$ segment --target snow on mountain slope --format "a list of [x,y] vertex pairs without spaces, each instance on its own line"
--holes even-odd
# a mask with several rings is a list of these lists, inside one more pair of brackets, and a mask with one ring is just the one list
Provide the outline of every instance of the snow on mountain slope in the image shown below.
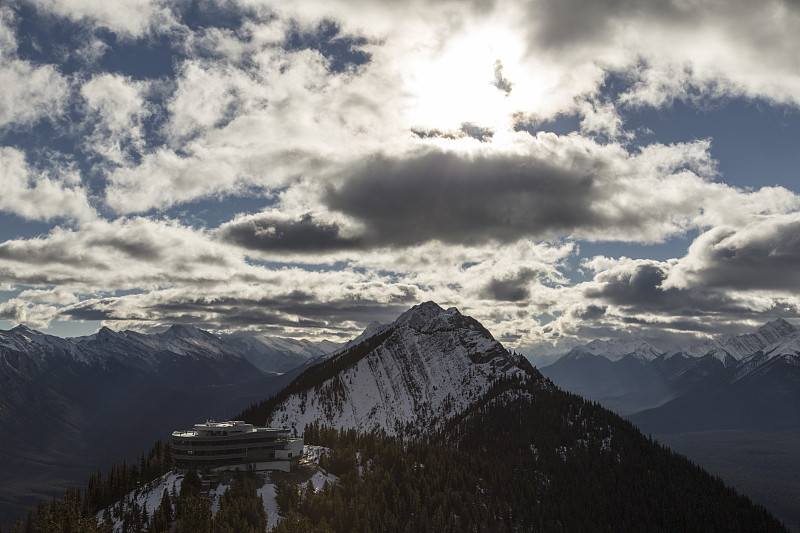
[[603,357],[613,362],[618,361],[628,356],[631,356],[642,361],[652,361],[662,353],[647,342],[637,338],[620,338],[604,340],[596,339],[585,345],[574,348],[564,357],[575,359],[589,355]]
[[341,348],[340,344],[327,341],[314,342],[304,339],[276,337],[250,332],[240,332],[220,337],[226,344],[234,348],[256,367],[267,372],[285,372],[301,365],[310,359],[331,353]]
[[735,358],[741,360],[772,345],[785,341],[795,336],[797,336],[800,330],[783,319],[778,319],[767,323],[758,329],[757,332],[735,336],[722,343],[722,348]]
[[64,358],[87,365],[95,364],[101,359],[96,354],[88,353],[69,340],[39,332],[22,325],[6,331],[0,330],[0,352],[7,352],[11,351],[25,354],[40,363],[46,363],[50,360]]
[[[460,313],[454,308],[444,310],[433,302],[427,302],[411,308],[386,328],[374,328],[379,334],[370,337],[373,342],[381,341],[352,364],[344,364],[340,371],[322,382],[292,394],[274,409],[266,422],[274,426],[294,426],[300,434],[307,423],[316,422],[343,428],[353,428],[362,431],[383,430],[392,435],[415,436],[429,434],[439,428],[446,419],[462,411],[472,402],[478,399],[498,380],[509,377],[530,378],[534,372],[525,359],[512,356],[475,320]],[[328,368],[343,362],[355,352],[346,350],[328,361]]]
[[747,357],[740,362],[736,368],[734,376],[734,381],[759,373],[763,373],[772,368],[782,364],[789,365],[792,367],[796,367],[800,366],[800,334],[796,333],[794,336],[775,343]]
[[153,335],[147,335],[132,331],[116,332],[104,326],[94,335],[72,338],[62,338],[42,333],[23,326],[18,326],[8,331],[0,331],[0,357],[17,371],[32,376],[64,364],[78,363],[84,366],[105,369],[113,362],[150,373],[158,373],[167,368],[175,369],[180,366],[195,365],[199,362],[218,373],[235,369],[240,373],[246,369],[255,370],[235,348],[227,345],[220,339],[209,333],[190,326],[173,326],[165,332]]

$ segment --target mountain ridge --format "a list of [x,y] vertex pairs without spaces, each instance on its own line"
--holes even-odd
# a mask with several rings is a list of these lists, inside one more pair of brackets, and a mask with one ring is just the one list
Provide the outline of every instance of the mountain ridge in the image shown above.
[[475,319],[461,314],[455,307],[445,310],[433,302],[424,302],[401,314],[393,323],[380,328],[371,328],[371,335],[360,336],[361,342],[332,355],[327,361],[308,370],[297,379],[302,385],[290,386],[291,392],[262,405],[262,409],[244,415],[255,422],[270,425],[292,425],[299,434],[306,424],[326,420],[338,427],[357,429],[361,431],[381,430],[390,435],[424,435],[441,426],[447,418],[464,409],[470,402],[483,394],[496,380],[513,376],[526,379],[539,375],[524,357],[512,355]]

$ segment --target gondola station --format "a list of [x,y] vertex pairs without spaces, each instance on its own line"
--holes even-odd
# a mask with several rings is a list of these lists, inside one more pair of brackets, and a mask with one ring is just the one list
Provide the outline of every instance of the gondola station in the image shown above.
[[193,429],[172,432],[173,460],[176,468],[183,471],[194,469],[199,471],[248,470],[273,470],[290,471],[297,466],[303,451],[303,438],[291,438],[289,429],[260,427],[240,421],[217,422],[209,421],[194,425]]

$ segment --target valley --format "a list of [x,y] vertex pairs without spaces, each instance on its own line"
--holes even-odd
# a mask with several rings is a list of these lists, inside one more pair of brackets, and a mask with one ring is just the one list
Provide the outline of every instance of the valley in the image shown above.
[[687,347],[677,347],[663,353],[640,339],[597,341],[576,348],[540,370],[558,386],[596,401],[631,420],[640,430],[689,458],[770,509],[795,531],[800,531],[800,478],[786,474],[800,467],[798,448],[800,432],[800,329],[778,318],[755,331]]

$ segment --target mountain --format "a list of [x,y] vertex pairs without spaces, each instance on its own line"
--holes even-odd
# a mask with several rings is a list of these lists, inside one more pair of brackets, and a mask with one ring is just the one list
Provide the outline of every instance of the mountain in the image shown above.
[[331,353],[340,348],[340,344],[325,340],[317,342],[301,339],[275,337],[253,332],[239,332],[221,336],[220,338],[230,347],[235,349],[252,364],[261,370],[267,372],[285,372],[304,364],[310,359]]
[[589,351],[580,347],[563,356],[556,363],[542,368],[541,372],[559,386],[590,398],[626,416],[641,429],[683,453],[766,505],[789,523],[800,523],[800,510],[789,494],[800,492],[800,480],[786,478],[785,471],[800,470],[800,457],[796,452],[796,444],[800,436],[800,329],[779,318],[763,325],[755,331],[686,347],[677,347],[649,360],[599,352],[594,356],[574,356]]
[[482,396],[499,380],[514,378],[524,379],[532,368],[525,358],[511,355],[475,320],[460,313],[454,307],[445,311],[433,302],[425,302],[405,312],[393,323],[384,327],[372,326],[359,342],[309,370],[281,399],[266,419],[267,426],[293,426],[301,433],[306,424],[323,420],[336,427],[367,431],[379,429],[390,435],[415,436],[436,431],[447,419],[464,410],[469,404]]
[[19,516],[31,502],[63,492],[66,487],[81,483],[99,467],[110,465],[122,457],[134,457],[157,438],[163,437],[176,428],[209,418],[229,417],[251,403],[283,388],[296,374],[277,375],[264,373],[247,361],[238,351],[210,333],[188,326],[174,326],[161,334],[147,335],[131,331],[115,332],[105,327],[92,336],[68,339],[47,335],[22,325],[0,333],[0,497],[0,524]]
[[[394,322],[360,337],[361,341],[305,371],[280,394],[244,411],[240,417],[251,422],[293,426],[310,442],[333,449],[333,456],[324,464],[339,477],[346,500],[337,500],[336,489],[327,496],[314,496],[315,492],[298,490],[294,513],[309,513],[308,509],[325,508],[327,523],[355,524],[380,517],[381,530],[394,531],[406,524],[413,530],[465,530],[476,527],[515,530],[724,530],[729,531],[784,530],[750,505],[694,466],[643,437],[631,424],[595,404],[559,390],[523,359],[508,353],[479,323],[453,309],[445,310],[428,301],[404,313]],[[637,342],[633,358],[616,351],[617,362],[652,358],[653,352]],[[392,494],[389,509],[400,509],[400,516],[387,509],[383,494]],[[297,531],[303,524],[289,522],[281,531]],[[358,520],[346,510],[358,509]]]
[[594,340],[583,346],[576,347],[571,350],[564,357],[568,359],[578,359],[590,356],[601,357],[610,361],[615,362],[628,357],[643,361],[651,361],[659,356],[660,352],[654,347],[648,343],[640,339],[634,338],[626,338],[624,339]]
[[781,328],[782,333],[764,338],[764,332],[771,323],[754,334],[734,337],[737,342],[744,338],[749,342],[736,345],[756,348],[756,352],[745,354],[743,348],[735,354],[741,358],[734,364],[712,364],[718,360],[716,351],[701,358],[677,377],[684,377],[703,362],[715,366],[701,379],[697,379],[697,385],[678,397],[658,407],[641,411],[630,418],[647,429],[657,429],[659,433],[673,433],[689,431],[729,429],[764,431],[777,431],[800,428],[800,332],[788,323],[789,328]]
[[[595,403],[558,389],[523,358],[506,351],[481,324],[453,308],[445,310],[430,301],[412,308],[392,323],[373,328],[345,348],[306,367],[283,391],[247,409],[238,417],[251,422],[292,425],[319,451],[326,451],[319,464],[328,472],[318,477],[307,463],[296,473],[270,475],[269,482],[251,473],[227,494],[222,486],[210,488],[215,504],[197,496],[202,485],[195,473],[164,478],[165,448],[156,445],[147,466],[96,482],[88,493],[93,503],[104,499],[105,488],[125,487],[126,500],[105,508],[119,530],[148,531],[150,521],[158,522],[158,530],[201,531],[218,530],[251,530],[243,521],[261,525],[279,512],[278,531],[564,531],[786,531],[772,516],[693,464],[642,435],[633,425]],[[43,517],[77,512],[81,502],[73,495],[40,509]],[[168,483],[181,486],[174,499],[163,495]],[[247,488],[247,478],[264,486]],[[182,512],[176,523],[173,517],[176,505]],[[102,508],[88,502],[94,511]]]
[[672,397],[673,393],[670,386],[665,380],[665,373],[681,359],[672,358],[671,363],[666,365],[657,363],[661,353],[650,344],[640,339],[628,338],[624,339],[595,340],[583,346],[575,347],[555,362],[542,368],[541,373],[563,388],[600,402],[604,405],[622,414],[641,409],[641,405],[652,406],[657,405]]
[[542,368],[542,373],[564,388],[597,401],[625,415],[656,407],[686,395],[699,388],[706,390],[713,386],[723,386],[756,371],[774,357],[789,356],[796,351],[800,330],[784,320],[778,319],[764,325],[754,332],[738,335],[721,340],[710,340],[688,347],[677,347],[662,353],[646,342],[636,339],[595,340],[583,346],[576,347],[553,363]]

